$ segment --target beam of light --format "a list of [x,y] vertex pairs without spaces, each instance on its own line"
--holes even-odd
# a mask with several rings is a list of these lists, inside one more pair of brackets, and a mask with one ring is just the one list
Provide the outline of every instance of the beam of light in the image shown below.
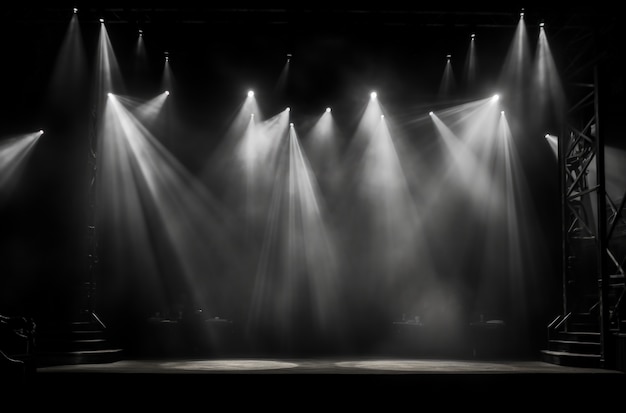
[[[424,230],[419,208],[411,189],[404,164],[410,164],[413,160],[403,160],[409,153],[399,138],[393,139],[388,117],[383,117],[383,109],[379,100],[372,99],[367,104],[344,158],[346,175],[342,179],[344,193],[340,194],[344,199],[338,206],[338,225],[341,229],[341,249],[347,258],[346,265],[350,265],[346,281],[349,291],[344,292],[347,306],[358,313],[366,314],[373,319],[380,317],[390,319],[412,308],[420,306],[428,294],[426,286],[433,278],[433,270],[427,244],[423,239]],[[354,329],[364,327],[360,322],[355,321]]]
[[118,101],[134,114],[143,125],[148,126],[153,125],[161,113],[166,100],[169,95],[169,91],[165,91],[149,100],[140,100],[127,97],[123,97],[119,95],[116,96]]
[[135,62],[135,69],[137,73],[142,73],[144,68],[147,63],[147,53],[143,34],[143,30],[139,29],[138,32],[137,38],[135,46],[135,52],[134,56]]
[[226,142],[239,140],[248,127],[251,116],[258,123],[262,122],[264,118],[264,115],[259,106],[254,90],[251,89],[246,92],[246,97],[242,103],[235,112],[232,120],[225,133],[224,139]]
[[497,127],[500,114],[499,95],[495,95],[490,98],[483,100],[484,104],[475,107],[475,110],[468,113],[469,116],[464,123],[464,127],[458,132],[459,136],[483,157],[483,161],[489,156],[493,148],[493,143],[496,138]]
[[[493,170],[499,159],[497,150],[499,139],[497,132],[501,112],[496,99],[492,97],[430,113],[435,130],[441,141],[441,160],[431,174],[432,183],[428,187],[428,197],[422,205],[423,217],[439,241],[433,244],[433,253],[439,265],[442,280],[453,278],[441,291],[433,290],[433,299],[447,300],[452,308],[457,308],[457,314],[471,314],[474,306],[474,289],[477,275],[482,274],[483,259],[482,254],[490,248],[484,244],[485,237],[490,234],[494,222],[502,222],[506,199],[497,185],[499,172]],[[451,255],[460,255],[458,262],[464,264],[458,265],[446,258]]]
[[557,126],[561,124],[562,120],[561,116],[564,114],[566,102],[562,84],[558,72],[550,47],[545,29],[542,25],[540,29],[537,45],[532,78],[534,82],[534,92],[535,101],[534,105],[537,114],[543,117],[535,120],[540,125],[545,121],[550,119],[547,114],[552,114],[556,118]]
[[308,161],[302,149],[294,125],[273,131],[273,139],[280,142],[274,177],[274,183],[271,189],[272,196],[256,275],[248,328],[253,332],[262,330],[286,350],[295,345],[301,346],[314,337],[321,342],[326,338],[335,338],[339,311],[336,258],[332,240],[327,233],[323,207],[316,181]]
[[9,193],[17,185],[39,139],[43,135],[43,131],[40,131],[31,133],[13,136],[0,141],[0,194],[5,195]]
[[168,53],[164,59],[164,62],[161,80],[161,88],[164,90],[173,91],[176,87],[174,84],[174,80],[172,72],[171,65],[169,58],[169,54]]
[[470,38],[468,49],[467,49],[463,75],[465,82],[466,87],[470,90],[475,86],[476,77],[477,69],[477,61],[476,41],[475,36],[473,33]]
[[460,191],[464,193],[469,194],[474,204],[481,205],[488,198],[491,191],[491,186],[490,177],[487,169],[480,161],[479,157],[472,149],[470,145],[459,138],[434,112],[431,116],[438,134],[441,138],[444,145],[445,152],[444,153],[443,173],[439,174],[438,180],[440,184],[436,186],[430,199],[433,204],[436,204],[439,200],[438,196],[446,196],[443,192],[445,188],[451,188],[455,191]]
[[[203,184],[192,175],[168,151],[114,95],[110,95],[105,110],[98,151],[100,156],[98,208],[104,240],[106,263],[114,268],[111,277],[118,279],[108,285],[118,297],[122,289],[129,285],[136,295],[131,303],[124,303],[124,297],[120,296],[119,306],[129,305],[142,309],[143,313],[175,314],[182,296],[188,297],[187,305],[195,309],[201,309],[211,315],[231,314],[239,301],[232,290],[237,283],[237,256],[230,217]],[[136,297],[145,297],[146,303]]]
[[[535,276],[547,257],[547,245],[541,241],[546,237],[535,224],[538,215],[532,206],[531,193],[511,133],[506,116],[502,113],[498,127],[498,139],[495,143],[497,152],[497,158],[492,171],[494,178],[492,191],[501,193],[504,198],[504,206],[493,206],[500,211],[485,211],[489,216],[490,223],[487,229],[485,240],[485,250],[483,260],[484,277],[481,281],[477,297],[476,308],[493,315],[499,308],[501,318],[505,314],[517,323],[522,337],[528,337],[529,320],[528,315],[537,310],[532,303],[543,303],[545,297],[540,297],[541,277]],[[493,294],[494,290],[507,292],[498,296]],[[531,293],[537,300],[530,300]]]
[[290,69],[291,64],[292,54],[287,54],[286,60],[283,66],[274,88],[274,94],[280,98],[284,98],[286,96]]
[[521,104],[522,97],[526,95],[526,81],[531,69],[532,57],[530,53],[530,44],[527,31],[526,24],[523,18],[520,18],[514,34],[500,74],[500,87],[509,91],[510,96],[518,98],[517,104]]
[[102,104],[106,103],[106,93],[113,92],[120,94],[124,92],[124,84],[117,59],[105,25],[101,23],[100,28],[95,67],[95,85],[93,90],[96,108],[96,113],[102,113]]
[[[255,144],[257,140],[249,136],[256,134],[253,127],[254,125],[263,121],[263,115],[257,102],[255,94],[253,90],[246,91],[246,97],[234,112],[233,116],[224,133],[220,144],[215,150],[203,169],[202,175],[204,179],[210,180],[214,175],[218,175],[220,180],[227,179],[233,179],[227,175],[233,173],[236,179],[240,174],[237,172],[242,172],[245,178],[246,173],[251,171],[245,167],[251,165],[251,159],[249,154],[254,152],[250,146]],[[234,182],[229,182],[229,188],[238,188],[240,185],[234,185]]]
[[461,139],[474,151],[482,156],[487,156],[493,146],[492,143],[495,138],[500,109],[498,102],[499,98],[497,94],[492,97],[481,99],[458,105],[453,106],[436,112],[438,118],[442,120],[450,129],[456,135]]
[[322,191],[328,194],[327,199],[338,190],[339,178],[341,174],[340,143],[342,135],[335,121],[330,108],[327,108],[314,124],[303,141],[304,146],[314,172]]
[[265,215],[265,207],[267,203],[267,195],[272,184],[274,171],[270,166],[278,145],[278,139],[267,126],[280,119],[277,123],[284,124],[286,118],[283,116],[275,119],[267,124],[251,115],[246,129],[235,150],[235,160],[237,170],[241,171],[243,185],[237,185],[237,182],[233,182],[233,189],[238,190],[244,189],[243,195],[244,217],[247,225],[251,225],[261,220]]
[[289,110],[286,109],[276,115],[266,120],[261,120],[253,117],[236,150],[236,161],[239,169],[243,166],[244,181],[245,185],[235,185],[236,188],[245,190],[243,201],[246,213],[245,217],[249,225],[259,221],[258,218],[266,216],[271,191],[275,184],[276,169],[280,167],[279,151],[281,144],[281,137],[282,131],[287,130],[289,123]]
[[543,137],[545,137],[546,141],[548,144],[554,155],[555,159],[559,160],[558,159],[559,154],[558,151],[558,137],[550,134],[547,134]]
[[[56,60],[49,86],[49,90],[52,107],[58,110],[61,107],[67,107],[74,116],[75,114],[76,105],[83,101],[80,98],[87,87],[87,66],[83,40],[81,36],[80,24],[77,14],[73,14]],[[73,102],[72,99],[78,99]]]
[[456,87],[456,82],[451,60],[451,55],[447,55],[443,73],[441,79],[439,89],[439,98],[444,99],[450,97]]
[[373,227],[373,233],[379,236],[372,249],[373,256],[377,256],[375,266],[381,264],[388,278],[399,275],[399,269],[411,262],[415,254],[417,240],[415,236],[419,227],[420,221],[410,192],[402,163],[385,119],[381,117],[372,135],[362,159],[359,188],[361,199],[373,213],[370,217]]

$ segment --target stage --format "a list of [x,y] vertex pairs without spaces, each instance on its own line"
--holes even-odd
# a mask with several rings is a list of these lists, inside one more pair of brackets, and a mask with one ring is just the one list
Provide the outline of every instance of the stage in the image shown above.
[[436,402],[455,407],[457,403],[480,406],[485,409],[526,404],[547,406],[552,403],[556,406],[592,402],[598,407],[598,403],[612,403],[612,395],[625,389],[626,377],[623,372],[602,369],[570,367],[530,360],[458,360],[403,358],[361,358],[328,359],[241,358],[221,359],[152,359],[122,360],[109,363],[53,366],[37,369],[32,381],[33,394],[48,393],[50,402],[56,398],[61,405],[69,406],[69,394],[106,403],[115,401],[138,402],[137,406],[176,402],[186,403],[191,401],[218,404],[225,402],[233,408],[240,405],[296,410],[317,405],[337,407],[345,403],[352,407],[370,407],[380,403],[388,408],[410,404],[417,409],[422,402]]

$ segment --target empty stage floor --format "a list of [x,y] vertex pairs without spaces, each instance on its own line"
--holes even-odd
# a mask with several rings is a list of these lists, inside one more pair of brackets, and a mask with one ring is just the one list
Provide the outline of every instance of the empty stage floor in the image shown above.
[[227,399],[235,403],[275,406],[295,398],[310,405],[330,400],[334,403],[348,402],[353,406],[384,402],[389,408],[395,403],[420,400],[437,401],[441,403],[492,404],[504,398],[521,404],[554,402],[561,406],[590,402],[596,407],[601,404],[613,405],[615,397],[623,403],[626,392],[626,373],[616,370],[562,366],[540,361],[428,359],[409,358],[301,359],[255,358],[195,359],[166,359],[123,360],[107,363],[51,366],[38,368],[29,385],[36,393],[46,392],[62,401],[62,394],[107,394],[108,398],[98,397],[109,401],[122,397],[128,402],[136,401],[144,405],[149,402],[196,401]]

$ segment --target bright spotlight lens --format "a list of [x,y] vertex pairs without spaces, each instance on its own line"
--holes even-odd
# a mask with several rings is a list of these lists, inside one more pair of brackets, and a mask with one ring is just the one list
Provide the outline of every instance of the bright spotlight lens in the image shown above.
[[247,97],[252,97],[254,96],[254,92],[250,90],[251,91],[248,91],[247,95],[249,96]]

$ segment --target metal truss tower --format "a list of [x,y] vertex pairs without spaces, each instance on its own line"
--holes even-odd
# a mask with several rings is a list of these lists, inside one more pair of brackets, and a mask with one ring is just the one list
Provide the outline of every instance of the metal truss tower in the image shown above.
[[620,339],[625,326],[624,313],[624,269],[626,261],[626,216],[624,205],[626,198],[626,181],[614,178],[615,172],[619,172],[619,146],[623,140],[623,132],[617,126],[619,107],[623,105],[623,92],[618,85],[624,81],[617,74],[622,66],[615,59],[621,59],[613,48],[616,36],[614,27],[601,20],[572,38],[571,48],[581,53],[572,61],[568,83],[570,106],[565,116],[558,146],[561,209],[562,273],[563,311],[548,327],[549,350],[544,352],[546,360],[559,364],[592,366],[619,369],[623,362],[620,352]]

